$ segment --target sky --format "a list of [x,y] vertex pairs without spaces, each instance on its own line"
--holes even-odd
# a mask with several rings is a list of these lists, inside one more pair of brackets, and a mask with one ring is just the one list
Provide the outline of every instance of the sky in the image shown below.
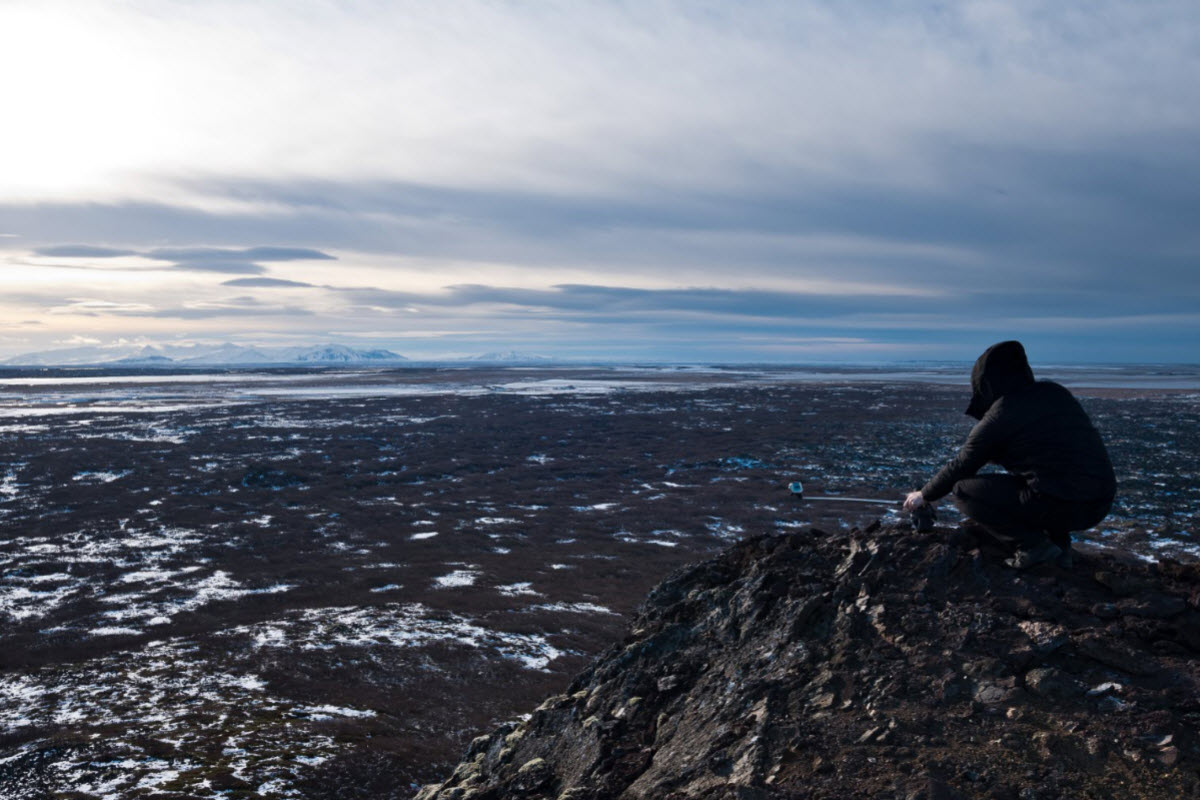
[[0,0],[0,356],[81,345],[233,343],[264,346],[335,342],[427,359],[503,350],[585,359],[802,362],[972,359],[995,340],[1019,338],[1037,362],[1200,362],[1200,7],[1192,0],[1063,2],[885,2],[442,0],[437,1]]

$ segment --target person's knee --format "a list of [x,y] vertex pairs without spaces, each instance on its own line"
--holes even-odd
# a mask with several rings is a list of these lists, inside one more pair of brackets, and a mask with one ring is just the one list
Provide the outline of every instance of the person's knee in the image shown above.
[[1071,531],[1082,531],[1098,525],[1107,517],[1111,510],[1111,503],[1084,505],[1071,516],[1070,523],[1067,527]]
[[970,517],[969,508],[972,500],[966,480],[956,482],[948,496],[954,506],[962,513],[966,516]]
[[995,480],[995,476],[972,476],[958,481],[951,487],[950,498],[965,502],[986,502],[994,500],[998,493],[1003,496],[1004,492],[997,490],[1004,485],[999,481]]

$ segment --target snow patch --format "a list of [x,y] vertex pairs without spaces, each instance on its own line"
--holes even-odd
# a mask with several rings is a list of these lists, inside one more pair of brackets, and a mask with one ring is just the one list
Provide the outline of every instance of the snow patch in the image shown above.
[[531,588],[532,582],[520,582],[496,587],[499,593],[506,596],[520,596],[524,595],[535,596],[542,596],[542,593],[536,591]]
[[449,588],[468,587],[474,585],[480,573],[473,570],[456,570],[448,574],[435,578],[434,582],[435,588]]

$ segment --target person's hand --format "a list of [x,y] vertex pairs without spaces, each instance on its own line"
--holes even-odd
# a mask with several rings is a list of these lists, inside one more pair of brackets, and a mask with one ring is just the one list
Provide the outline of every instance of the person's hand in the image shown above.
[[927,504],[920,491],[915,491],[908,494],[905,499],[903,505],[903,510],[911,512]]

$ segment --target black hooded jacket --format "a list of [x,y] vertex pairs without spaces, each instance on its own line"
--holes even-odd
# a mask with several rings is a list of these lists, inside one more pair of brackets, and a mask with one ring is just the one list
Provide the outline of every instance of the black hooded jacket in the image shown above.
[[926,500],[932,502],[948,494],[959,480],[972,476],[987,463],[997,463],[1011,473],[1022,476],[1033,491],[1072,502],[1112,502],[1116,487],[1115,475],[1104,444],[1085,411],[1067,389],[1052,381],[1035,381],[1022,344],[1013,340],[991,346],[975,363],[971,378],[973,396],[966,413],[978,420],[959,453],[920,490]]

